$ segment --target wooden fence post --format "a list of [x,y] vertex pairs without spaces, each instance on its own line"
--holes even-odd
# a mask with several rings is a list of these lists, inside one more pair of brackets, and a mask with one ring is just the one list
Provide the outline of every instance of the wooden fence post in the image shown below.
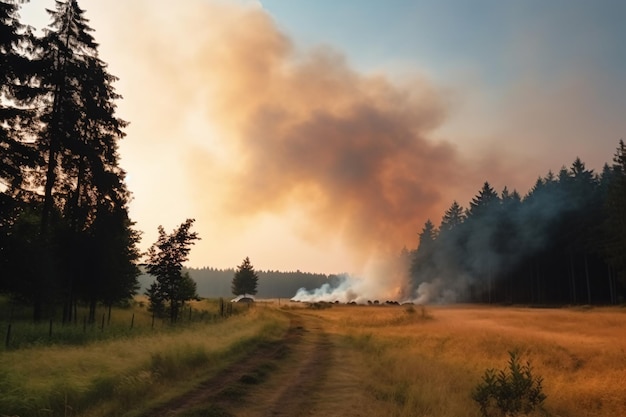
[[10,344],[11,330],[12,325],[10,322],[8,325],[5,341],[5,346],[8,350]]

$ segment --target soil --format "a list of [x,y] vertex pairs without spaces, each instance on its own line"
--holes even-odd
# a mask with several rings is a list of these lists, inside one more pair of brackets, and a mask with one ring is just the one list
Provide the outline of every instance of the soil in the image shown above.
[[284,337],[277,342],[260,346],[245,358],[203,383],[194,390],[150,412],[149,416],[162,417],[182,416],[187,417],[259,417],[263,416],[286,417],[323,415],[327,416],[364,416],[373,410],[359,410],[359,400],[364,394],[358,375],[352,373],[349,361],[344,361],[335,336],[326,333],[322,320],[314,316],[301,313],[290,313],[290,326]]

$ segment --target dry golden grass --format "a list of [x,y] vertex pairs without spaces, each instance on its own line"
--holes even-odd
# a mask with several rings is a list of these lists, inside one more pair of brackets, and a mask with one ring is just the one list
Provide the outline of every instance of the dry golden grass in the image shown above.
[[389,415],[402,416],[479,416],[479,411],[469,395],[487,368],[501,369],[506,366],[510,350],[518,351],[524,361],[530,361],[535,374],[544,377],[544,391],[548,397],[544,404],[545,414],[553,416],[626,416],[626,310],[619,308],[557,309],[500,308],[465,306],[439,308],[430,306],[424,311],[419,307],[377,306],[335,306],[330,309],[310,312],[328,322],[329,331],[346,338],[362,356],[362,363],[368,368],[370,376],[365,383],[373,398],[390,404]]
[[[305,333],[302,345],[315,340],[316,332],[323,332],[332,346],[327,373],[314,396],[310,413],[323,416],[478,417],[480,413],[470,394],[487,368],[506,368],[510,350],[519,352],[523,361],[531,361],[534,375],[544,377],[545,407],[534,416],[569,417],[626,416],[626,308],[566,309],[541,309],[464,306],[445,307],[393,306],[338,306],[317,310],[307,309],[305,304],[279,304],[267,302],[241,315],[207,325],[190,326],[177,332],[156,332],[134,337],[95,342],[84,346],[52,346],[6,351],[0,355],[0,401],[28,405],[30,413],[12,412],[19,415],[59,415],[61,409],[68,415],[96,416],[121,415],[120,410],[145,409],[150,401],[176,396],[237,358],[232,352],[261,337],[267,340],[282,337],[292,314],[300,315],[310,332]],[[294,350],[293,356],[285,359],[285,373],[293,362],[301,359]],[[273,384],[284,384],[284,377],[269,382],[266,391],[271,392]],[[49,406],[55,414],[45,410]]]

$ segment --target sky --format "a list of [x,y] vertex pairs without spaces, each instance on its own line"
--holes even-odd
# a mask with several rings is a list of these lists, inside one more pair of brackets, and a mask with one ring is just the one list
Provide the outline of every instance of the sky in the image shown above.
[[[619,140],[626,136],[626,24],[626,2],[619,0],[448,0],[333,1],[317,0],[190,0],[174,3],[162,0],[79,0],[100,44],[99,54],[119,81],[114,86],[124,98],[118,102],[118,116],[130,122],[120,146],[121,160],[133,198],[129,214],[143,233],[142,250],[154,243],[159,225],[170,231],[190,217],[201,239],[192,250],[188,266],[235,268],[247,255],[256,269],[337,273],[375,274],[382,259],[396,255],[402,248],[415,249],[423,223],[430,218],[436,225],[455,199],[465,207],[487,180],[500,192],[505,185],[525,195],[539,176],[571,164],[577,156],[596,172],[613,157]],[[54,7],[54,1],[32,0],[21,11],[22,20],[41,30],[48,22],[44,9]]]

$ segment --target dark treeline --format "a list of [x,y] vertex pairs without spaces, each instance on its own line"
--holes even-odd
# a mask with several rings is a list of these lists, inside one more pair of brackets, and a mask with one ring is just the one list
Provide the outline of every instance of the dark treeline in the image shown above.
[[626,295],[626,147],[621,140],[612,164],[606,164],[599,175],[588,169],[579,158],[568,168],[563,167],[556,175],[551,172],[539,178],[533,188],[524,196],[505,188],[498,194],[487,181],[465,210],[456,202],[446,211],[438,228],[429,220],[419,235],[419,247],[410,253],[411,294],[423,302],[458,301],[493,303],[519,303],[539,305],[586,304],[622,304]]
[[[258,291],[256,296],[260,298],[292,298],[301,287],[310,291],[334,280],[336,276],[330,275],[297,271],[293,272],[283,272],[271,271],[256,271],[258,275]],[[204,268],[185,268],[183,272],[188,272],[191,277],[197,284],[198,295],[202,297],[233,297],[231,286],[236,269],[218,269],[206,267]],[[154,280],[151,275],[142,274],[139,279],[142,290],[149,287]]]
[[41,36],[35,36],[32,29],[19,22],[19,6],[24,1],[0,0],[0,290],[15,300],[32,304],[35,320],[40,320],[62,306],[63,321],[76,320],[77,302],[89,305],[89,319],[93,322],[97,303],[111,304],[134,294],[137,283],[139,253],[136,246],[139,236],[128,216],[129,193],[124,182],[125,172],[119,167],[118,143],[124,136],[126,122],[116,117],[116,100],[120,98],[111,84],[117,79],[107,72],[107,65],[99,58],[98,47],[83,11],[74,0],[56,1],[54,9],[48,11],[50,23]]

